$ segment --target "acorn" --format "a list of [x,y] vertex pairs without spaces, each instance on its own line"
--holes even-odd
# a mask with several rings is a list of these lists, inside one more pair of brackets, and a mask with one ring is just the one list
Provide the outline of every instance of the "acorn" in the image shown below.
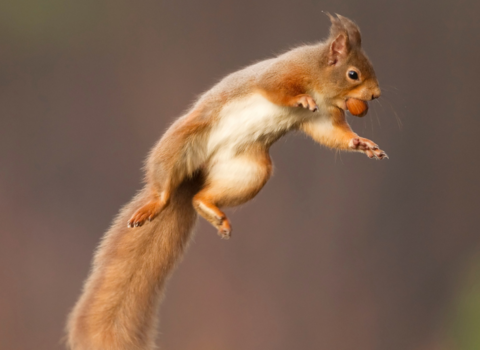
[[364,101],[357,99],[353,98],[350,98],[346,100],[346,105],[348,109],[351,114],[358,117],[362,117],[366,115],[368,111],[368,104]]

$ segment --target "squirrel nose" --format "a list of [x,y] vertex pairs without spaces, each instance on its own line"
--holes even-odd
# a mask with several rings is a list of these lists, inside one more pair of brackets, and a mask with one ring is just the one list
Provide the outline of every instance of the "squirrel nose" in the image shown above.
[[372,94],[371,100],[373,100],[380,97],[381,93],[380,89],[377,88]]

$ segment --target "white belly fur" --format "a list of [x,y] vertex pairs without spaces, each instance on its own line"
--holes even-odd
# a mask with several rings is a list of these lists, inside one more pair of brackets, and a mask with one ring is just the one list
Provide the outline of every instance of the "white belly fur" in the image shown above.
[[211,156],[218,152],[222,152],[230,151],[235,152],[243,146],[257,141],[266,135],[272,135],[282,133],[291,129],[299,120],[314,119],[319,128],[319,132],[330,132],[332,127],[331,120],[328,116],[327,108],[324,103],[323,98],[320,94],[312,93],[319,108],[315,113],[300,107],[296,108],[279,106],[271,102],[260,94],[254,94],[238,100],[231,102],[224,106],[220,112],[218,124],[211,130],[207,146],[207,154]]
[[243,189],[257,186],[265,180],[266,173],[265,165],[251,157],[238,151],[246,145],[254,143],[266,135],[283,133],[289,130],[302,119],[317,118],[327,126],[331,123],[325,112],[322,98],[317,96],[317,102],[320,110],[316,113],[300,108],[282,107],[271,102],[259,94],[254,94],[228,104],[221,110],[218,122],[210,132],[207,148],[210,166],[207,181],[213,183],[222,188],[225,193],[235,192]]
[[282,133],[288,130],[303,117],[307,111],[300,109],[279,106],[269,101],[260,94],[253,94],[237,101],[231,102],[222,108],[219,117],[219,122],[210,133],[207,149],[207,153],[211,155],[221,151],[222,153],[227,150],[235,151],[244,145],[253,143],[260,139],[265,135]]
[[217,125],[211,130],[207,146],[207,150],[210,160],[208,182],[214,183],[226,193],[241,191],[245,188],[255,187],[264,180],[266,172],[264,166],[253,159],[238,152],[245,145],[251,144],[257,141],[265,135],[279,133],[289,129],[298,121],[299,115],[291,113],[295,109],[275,105],[258,93],[230,103],[222,108]]

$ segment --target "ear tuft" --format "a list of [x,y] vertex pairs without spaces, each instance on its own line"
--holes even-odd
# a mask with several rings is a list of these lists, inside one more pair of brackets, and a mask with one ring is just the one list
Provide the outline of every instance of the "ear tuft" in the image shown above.
[[360,31],[358,27],[354,22],[347,18],[338,14],[336,14],[343,27],[347,32],[349,37],[350,45],[360,47],[361,45],[361,36]]
[[330,13],[326,12],[325,13],[329,18],[331,22],[330,33],[329,39],[332,40],[338,36],[341,33],[346,31],[342,23],[339,18],[332,16]]

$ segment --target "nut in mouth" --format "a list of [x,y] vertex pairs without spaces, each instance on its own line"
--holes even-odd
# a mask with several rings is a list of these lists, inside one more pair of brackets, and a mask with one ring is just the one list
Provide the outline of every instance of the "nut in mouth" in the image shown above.
[[353,115],[358,117],[362,117],[366,115],[368,111],[368,106],[367,102],[359,99],[353,98],[348,98],[346,101],[346,106],[349,112]]

